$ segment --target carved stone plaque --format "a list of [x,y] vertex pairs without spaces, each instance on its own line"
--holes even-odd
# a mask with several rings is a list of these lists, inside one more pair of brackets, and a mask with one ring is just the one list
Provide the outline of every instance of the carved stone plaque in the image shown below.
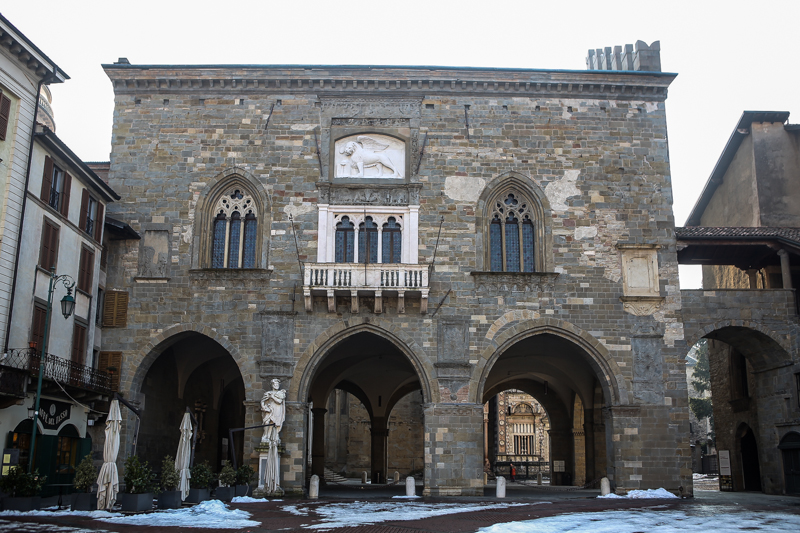
[[139,277],[148,278],[165,278],[168,274],[169,240],[169,231],[165,230],[146,230],[142,241],[138,263]]
[[406,163],[406,144],[402,140],[386,135],[372,133],[368,134],[351,135],[335,141],[334,170],[336,178],[385,178],[400,179],[404,178]]

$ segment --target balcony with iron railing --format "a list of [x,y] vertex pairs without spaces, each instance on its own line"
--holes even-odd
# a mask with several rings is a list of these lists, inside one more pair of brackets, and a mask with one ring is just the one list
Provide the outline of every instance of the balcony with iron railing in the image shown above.
[[37,380],[41,365],[43,365],[43,379],[57,382],[63,386],[107,395],[111,394],[112,382],[110,374],[52,354],[47,354],[43,357],[32,347],[22,349],[10,349],[0,357],[0,394],[23,397],[25,393],[25,380],[29,377]]
[[429,288],[429,265],[389,263],[379,264],[335,263],[306,263],[304,270],[304,287],[305,309],[310,313],[313,309],[313,295],[327,295],[329,312],[336,312],[335,295],[349,296],[353,314],[358,312],[358,296],[374,296],[374,313],[381,313],[383,309],[383,296],[398,296],[398,312],[404,313],[406,293],[418,294],[421,298],[420,313],[426,313]]

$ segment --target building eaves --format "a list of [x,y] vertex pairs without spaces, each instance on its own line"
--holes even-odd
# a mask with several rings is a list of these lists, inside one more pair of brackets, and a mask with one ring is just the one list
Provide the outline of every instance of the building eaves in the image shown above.
[[106,215],[104,222],[105,226],[113,236],[112,240],[140,240],[141,236],[128,224]]
[[[0,13],[0,43],[4,46],[11,47],[13,43],[7,41],[12,40],[25,49],[20,51],[17,58],[23,61],[22,52],[26,53],[29,57],[24,61],[28,67],[42,77],[50,73],[49,79],[44,83],[61,83],[71,78],[62,70],[45,54],[7,19]],[[41,69],[45,69],[43,73]]]
[[698,244],[717,242],[741,243],[770,241],[782,244],[800,250],[800,228],[780,227],[709,227],[692,226],[688,227],[675,227],[676,241],[692,242]]
[[700,219],[718,186],[722,183],[723,178],[731,162],[735,156],[745,136],[750,134],[750,127],[753,122],[785,123],[788,119],[790,112],[762,111],[744,111],[739,121],[734,129],[696,203],[685,222],[685,226],[695,226],[700,223]]
[[73,171],[80,172],[83,178],[91,188],[105,197],[106,201],[112,201],[119,200],[121,197],[92,170],[62,141],[48,127],[37,125],[36,131],[33,137],[38,141],[51,150],[57,155],[70,163]]

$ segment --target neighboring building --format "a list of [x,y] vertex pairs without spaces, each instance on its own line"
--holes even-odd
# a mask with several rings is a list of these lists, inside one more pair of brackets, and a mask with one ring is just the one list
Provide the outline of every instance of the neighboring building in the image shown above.
[[[28,410],[34,405],[39,364],[47,340],[35,467],[48,478],[48,484],[71,483],[77,464],[92,448],[91,438],[87,436],[87,427],[95,417],[88,410],[98,402],[108,402],[112,391],[112,377],[105,372],[108,362],[98,369],[101,334],[104,273],[101,268],[103,261],[103,224],[106,205],[119,197],[48,128],[38,125],[35,133],[24,223],[26,238],[21,243],[20,265],[26,265],[18,271],[8,349],[2,362],[5,374],[21,373],[31,378],[26,387],[24,378],[16,391],[6,388],[4,394],[23,400],[0,410],[0,424],[8,430],[6,448],[19,449],[21,462],[27,465],[32,425]],[[65,283],[56,283],[48,332],[45,328],[48,291],[52,272],[59,276],[67,274],[66,285],[76,284],[71,292],[75,300],[74,314],[65,320],[61,313],[60,301],[67,293]]]
[[[332,392],[341,389],[359,400],[369,418],[369,456],[373,483],[390,475],[393,409],[410,394],[420,396],[421,417],[408,416],[422,452],[425,495],[483,495],[484,403],[510,388],[533,396],[549,413],[550,462],[562,465],[554,484],[609,477],[617,491],[660,487],[690,495],[692,488],[684,356],[664,100],[674,74],[659,72],[657,47],[638,46],[599,65],[630,69],[573,71],[422,67],[243,66],[103,65],[116,94],[109,183],[124,199],[109,206],[111,216],[143,237],[111,242],[106,290],[127,295],[125,327],[104,329],[101,349],[121,354],[121,392],[144,409],[136,451],[151,463],[176,450],[181,415],[188,406],[201,420],[196,458],[218,464],[230,455],[252,463],[261,430],[235,431],[260,424],[259,399],[273,377],[287,390],[287,418],[283,429],[282,486],[299,493],[311,472],[322,476],[333,444],[326,436]],[[132,418],[125,423],[122,457],[132,444]]]
[[762,490],[769,493],[800,493],[800,355],[797,350],[798,322],[796,288],[800,275],[800,126],[787,123],[789,112],[743,112],[684,228],[676,228],[679,261],[683,264],[703,265],[703,291],[682,291],[684,325],[688,342],[694,343],[702,337],[708,338],[716,445],[719,455],[730,454],[731,475],[722,480],[734,490]]
[[17,261],[21,226],[26,204],[24,194],[28,177],[33,130],[39,114],[48,115],[38,109],[37,102],[46,102],[49,95],[46,85],[65,82],[69,77],[50,59],[4,17],[0,14],[0,344],[6,350],[9,346],[7,340],[10,307],[13,294],[14,274]]

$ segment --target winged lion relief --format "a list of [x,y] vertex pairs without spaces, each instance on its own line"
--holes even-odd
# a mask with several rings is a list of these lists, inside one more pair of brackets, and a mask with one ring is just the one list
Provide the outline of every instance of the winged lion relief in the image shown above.
[[354,135],[340,139],[335,144],[335,165],[337,178],[376,178],[395,179],[404,177],[405,163],[405,143],[395,138],[384,135],[374,134],[372,135]]

